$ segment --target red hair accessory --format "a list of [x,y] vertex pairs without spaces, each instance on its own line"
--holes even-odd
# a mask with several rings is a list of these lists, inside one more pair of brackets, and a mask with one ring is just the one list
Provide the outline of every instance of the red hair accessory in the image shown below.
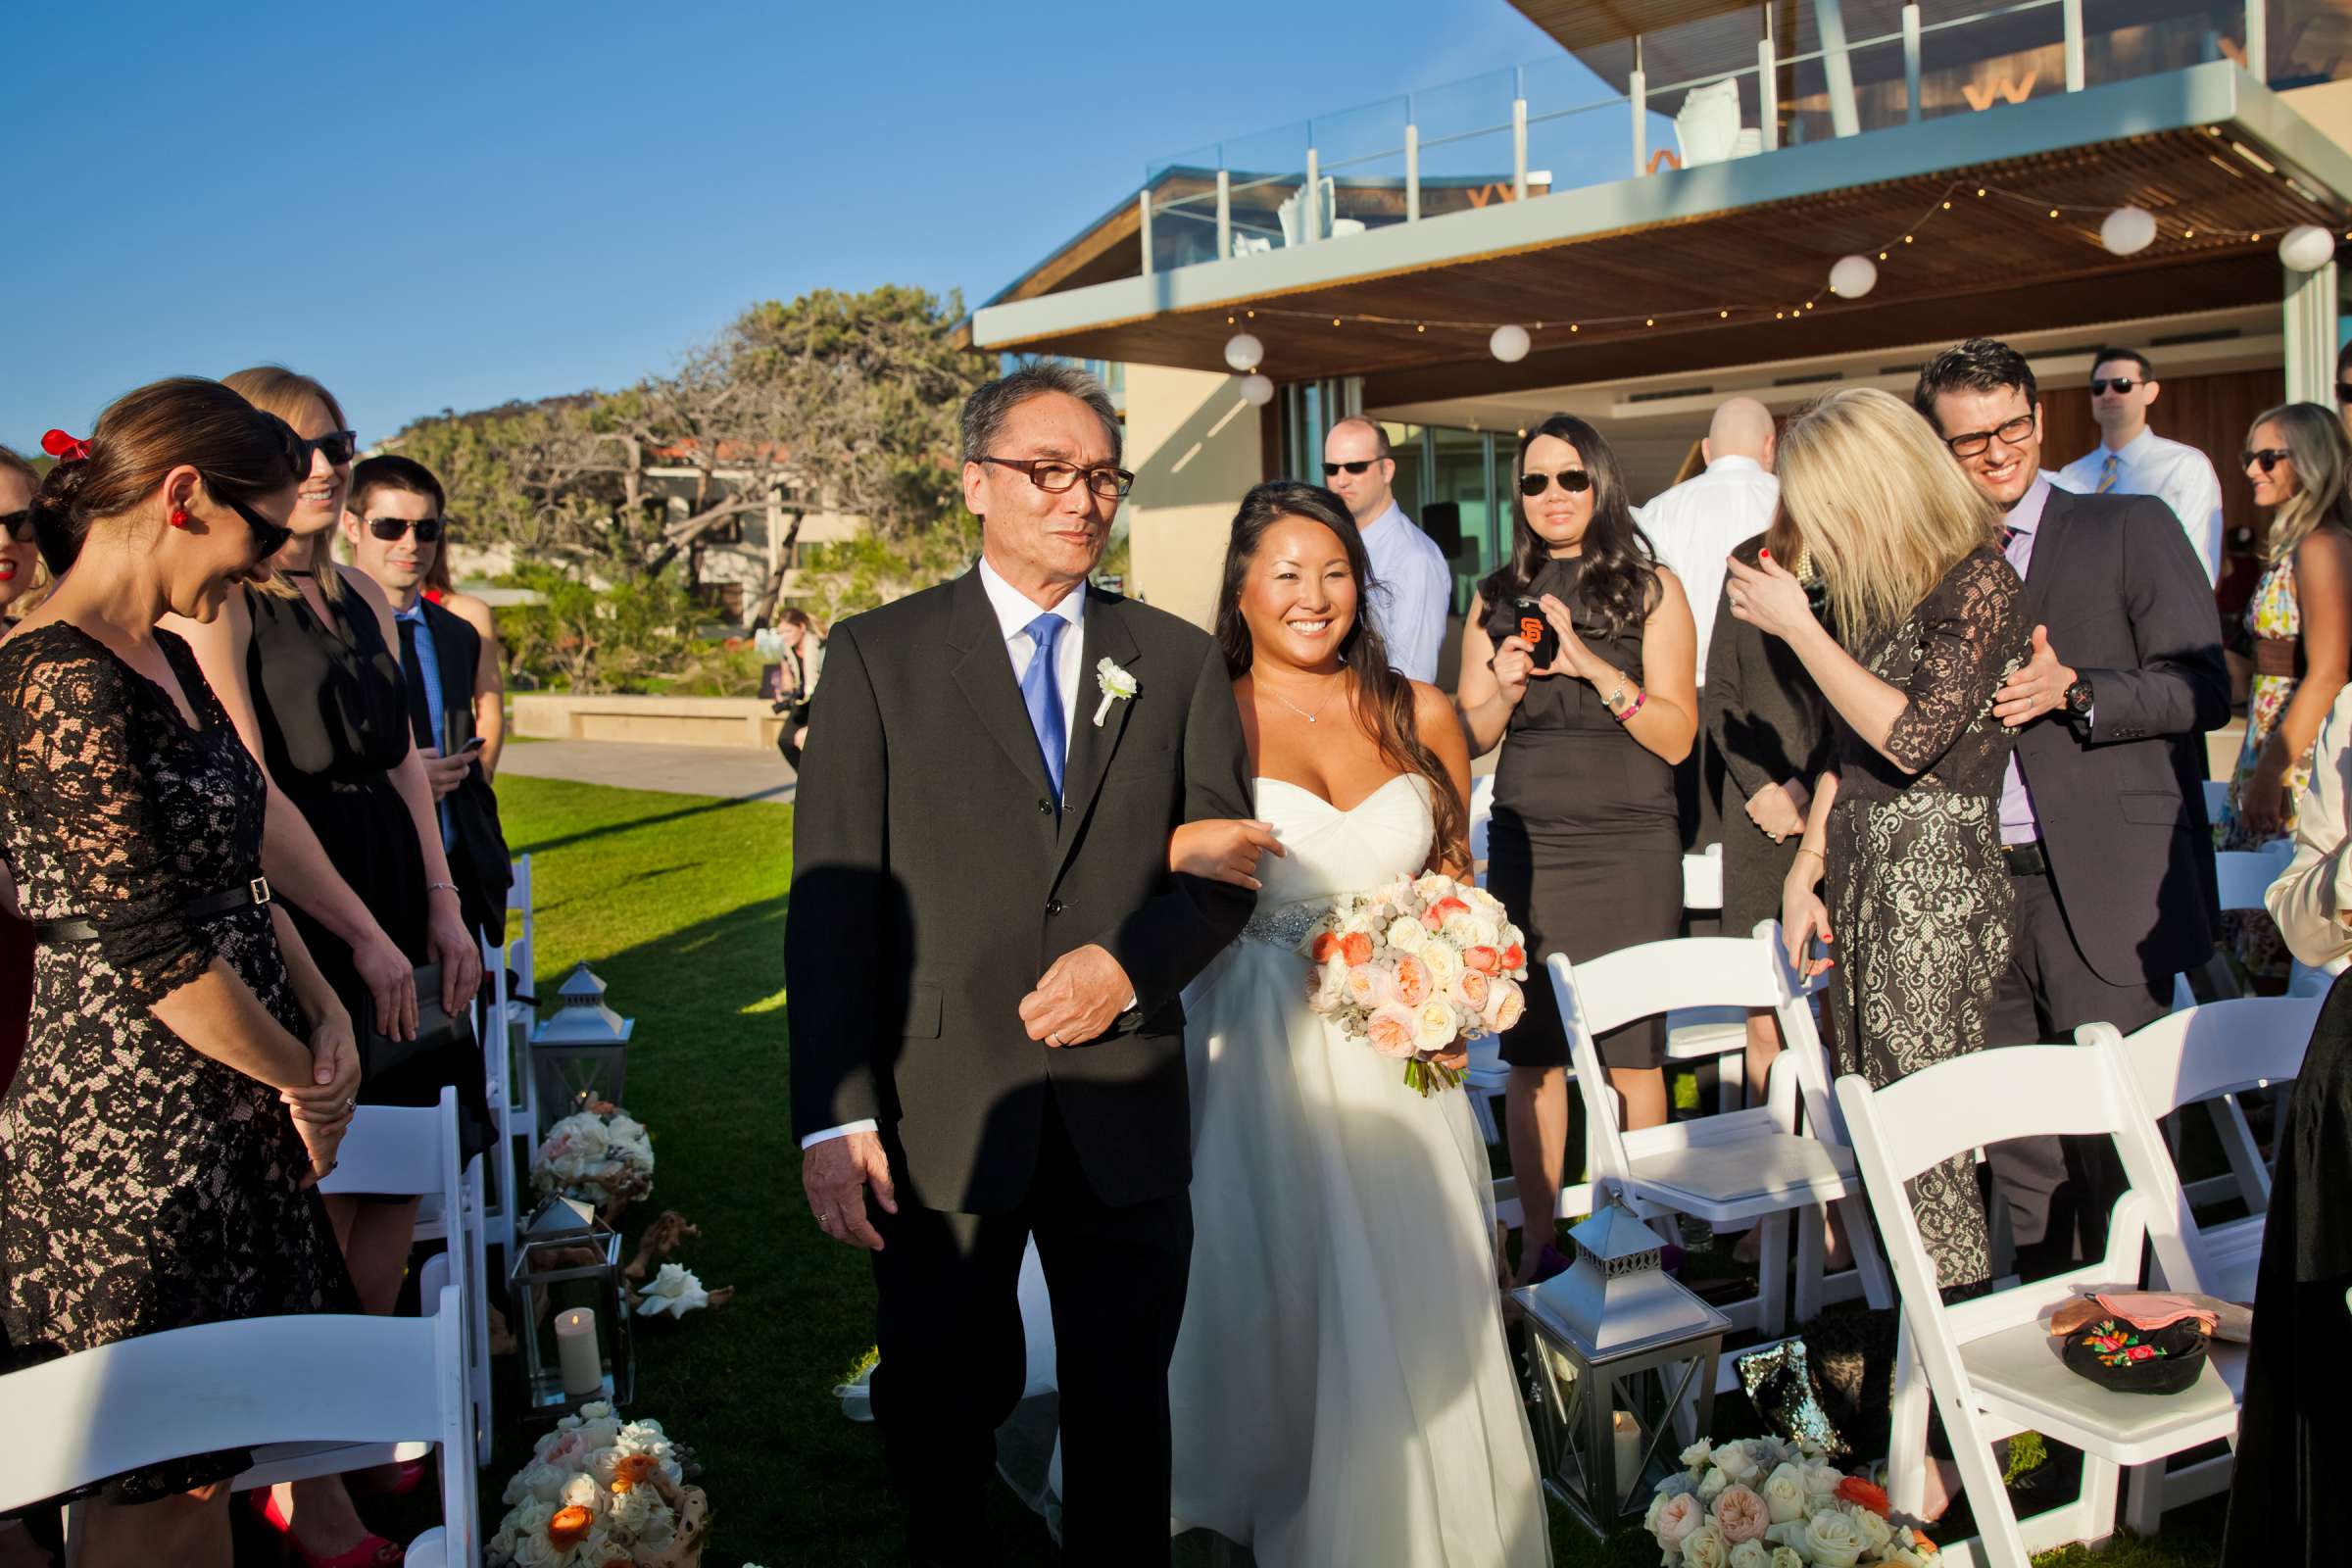
[[42,450],[62,464],[74,463],[87,460],[92,452],[88,440],[74,438],[61,429],[52,428],[43,435],[41,442]]

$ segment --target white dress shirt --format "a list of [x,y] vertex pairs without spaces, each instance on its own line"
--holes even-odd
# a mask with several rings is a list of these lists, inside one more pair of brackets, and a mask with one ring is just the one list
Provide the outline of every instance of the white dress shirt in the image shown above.
[[2181,524],[2212,582],[2217,581],[2224,540],[2223,495],[2216,470],[2208,456],[2192,446],[2163,438],[2143,426],[2141,433],[2111,454],[2104,444],[2065,466],[2055,480],[2060,487],[2079,494],[2099,494],[2110,456],[2115,460],[2115,477],[2105,493],[2154,496],[2166,502]]
[[1410,679],[1434,683],[1452,596],[1451,568],[1440,548],[1392,502],[1388,510],[1360,530],[1374,580],[1367,609],[1386,644],[1392,667]]
[[1639,513],[1639,519],[1660,561],[1682,580],[1694,621],[1698,683],[1703,687],[1714,620],[1732,550],[1742,541],[1767,530],[1779,502],[1779,481],[1754,459],[1731,454],[1710,463],[1704,471],[1655,497]]
[[[1088,589],[1082,580],[1051,611],[1045,611],[1006,581],[983,559],[976,570],[1003,634],[1013,679],[1017,684],[1027,670],[1037,645],[1026,628],[1041,612],[1061,615],[1070,627],[1056,638],[1054,648],[1056,681],[1061,704],[1065,739],[1074,734],[1084,653],[1083,620]],[[873,1118],[863,1118],[807,1135],[800,1143],[804,1151],[817,1143],[856,1132],[877,1132],[878,1124]]]

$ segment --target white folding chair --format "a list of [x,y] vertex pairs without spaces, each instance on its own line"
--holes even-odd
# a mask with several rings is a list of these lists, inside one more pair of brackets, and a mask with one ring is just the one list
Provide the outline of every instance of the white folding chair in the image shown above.
[[2218,819],[2228,805],[2230,786],[2227,780],[2206,780],[2201,784],[2207,809],[2209,822]]
[[[428,1311],[454,1297],[460,1307],[459,1329],[467,1354],[463,1389],[470,1406],[477,1465],[487,1463],[490,1440],[486,1273],[477,1204],[466,1203],[467,1183],[459,1171],[456,1091],[445,1087],[436,1107],[360,1106],[344,1142],[335,1171],[319,1185],[320,1193],[437,1197],[460,1221],[419,1278],[421,1299]],[[421,1457],[424,1449],[413,1445],[396,1451],[354,1450],[343,1446],[299,1446],[256,1451],[251,1467],[236,1479],[238,1491]]]
[[[1745,1010],[1734,1007],[1678,1008],[1668,1014],[1666,1058],[1674,1061],[1716,1060],[1718,1083],[1718,1110],[1727,1112],[1740,1108],[1745,1099]],[[1723,906],[1722,846],[1716,843],[1702,852],[1682,857],[1685,912],[1720,911]]]
[[[2115,1523],[2119,1467],[2149,1463],[2232,1434],[2236,1404],[2219,1370],[2209,1364],[2191,1388],[2160,1399],[2107,1390],[2067,1368],[2042,1316],[2085,1287],[2136,1287],[2146,1245],[2175,1288],[2200,1290],[2200,1275],[2177,1221],[2185,1201],[2155,1127],[2112,1040],[2073,1046],[2026,1046],[1981,1050],[1927,1067],[1880,1090],[1849,1074],[1835,1086],[1853,1151],[1888,1253],[1902,1304],[1889,1470],[1894,1507],[1916,1514],[1924,1499],[1928,1400],[1940,1414],[1981,1535],[1972,1543],[1944,1544],[1940,1564],[2027,1568],[2030,1553],[2108,1538]],[[1946,1306],[1905,1185],[1939,1162],[2008,1139],[2054,1135],[2107,1135],[2117,1147],[2130,1186],[2111,1215],[2106,1257],[2071,1272]],[[1991,1445],[2027,1430],[2082,1451],[2082,1477],[2078,1496],[2021,1523],[2012,1508]]]
[[[2246,1164],[2245,1152],[2256,1145],[2235,1094],[2225,1094],[2205,1102],[2219,1140],[2230,1161],[2232,1173],[2189,1182],[2186,1189],[2192,1204],[2210,1204],[2241,1197],[2255,1212],[2267,1204],[2267,1177],[2258,1183],[2250,1177],[2261,1161]],[[2292,857],[2292,842],[2280,839],[2249,851],[2217,852],[2215,858],[2221,911],[2264,911],[2267,890],[2285,869]],[[2198,1004],[2185,974],[2176,977],[2173,1004],[2176,1010],[2194,1008]],[[2166,1123],[2166,1140],[2178,1157],[2180,1123],[2178,1119]]]
[[418,1568],[452,1568],[478,1563],[480,1548],[473,1444],[469,1441],[461,1304],[454,1289],[445,1291],[434,1315],[420,1319],[333,1314],[276,1316],[200,1325],[121,1341],[0,1376],[0,1406],[26,1429],[47,1433],[0,1468],[0,1511],[16,1509],[131,1469],[224,1448],[285,1446],[381,1451],[402,1444],[439,1446],[443,1522],[411,1543],[406,1562]]
[[[1507,1068],[1500,1058],[1498,1038],[1488,1034],[1474,1041],[1469,1048],[1469,1062],[1465,1070],[1464,1085],[1475,1121],[1485,1142],[1491,1146],[1502,1141],[1493,1110],[1493,1101],[1507,1089]],[[1475,886],[1486,887],[1495,775],[1489,773],[1475,778],[1468,806],[1468,842]]]
[[[2142,1105],[2159,1119],[2191,1102],[2214,1102],[2224,1093],[2288,1082],[2297,1077],[2323,1003],[2320,998],[2251,998],[2224,1001],[2170,1014],[2126,1037],[2106,1023],[2089,1024],[2077,1032],[2080,1042],[2113,1047],[2129,1067]],[[2205,1291],[2231,1301],[2252,1302],[2267,1217],[2261,1208],[2235,1219],[2201,1227],[2185,1202],[2175,1218]],[[2132,1470],[2127,1495],[2127,1523],[2141,1536],[2154,1534],[2164,1510],[2228,1489],[2232,1459],[2225,1454],[2170,1471],[2160,1462]],[[2229,1149],[2233,1167],[2267,1199],[2271,1173],[2248,1138],[2243,1148]],[[2212,1357],[2234,1395],[2242,1396],[2243,1353],[2239,1347],[2216,1343]]]
[[[1614,1185],[1638,1211],[1686,1213],[1719,1229],[1762,1225],[1758,1297],[1723,1308],[1738,1326],[1771,1336],[1785,1332],[1787,1317],[1788,1228],[1793,1213],[1797,1230],[1796,1311],[1799,1321],[1815,1316],[1824,1300],[1861,1293],[1875,1305],[1890,1305],[1891,1295],[1859,1200],[1862,1192],[1849,1152],[1839,1143],[1829,1102],[1826,1063],[1809,1005],[1791,984],[1776,922],[1763,922],[1751,938],[1689,938],[1643,944],[1578,965],[1555,954],[1546,965],[1567,1031],[1591,1136],[1592,1183]],[[1599,1058],[1596,1036],[1624,1024],[1685,1006],[1773,1007],[1788,1047],[1775,1061],[1765,1105],[1628,1132],[1619,1130],[1616,1099]],[[1824,1279],[1825,1204],[1843,1203],[1844,1232],[1856,1263],[1834,1283]]]

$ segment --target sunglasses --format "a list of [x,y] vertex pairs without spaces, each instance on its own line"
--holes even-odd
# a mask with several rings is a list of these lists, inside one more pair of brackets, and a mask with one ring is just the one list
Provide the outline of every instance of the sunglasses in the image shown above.
[[1996,438],[2006,445],[2015,446],[2026,440],[2034,428],[2034,416],[2027,413],[2004,422],[1994,430],[1972,432],[1946,438],[1945,445],[1956,457],[1967,458],[1981,454]]
[[2241,468],[2258,466],[2265,475],[2271,474],[2277,464],[2282,461],[2291,461],[2291,452],[2285,449],[2264,449],[2241,452]]
[[355,431],[348,429],[327,432],[305,443],[308,447],[323,455],[331,466],[341,466],[352,462],[357,452],[357,436]]
[[1340,463],[1326,462],[1322,464],[1322,471],[1326,478],[1334,477],[1344,470],[1350,475],[1362,475],[1382,460],[1375,459]]
[[17,543],[30,543],[36,538],[31,510],[24,509],[0,515],[0,527],[4,527],[10,540]]
[[1561,470],[1555,474],[1533,472],[1524,473],[1518,482],[1521,496],[1531,499],[1541,496],[1556,480],[1563,493],[1580,494],[1590,490],[1592,482],[1588,469],[1579,467]]
[[444,528],[444,520],[439,518],[414,520],[386,517],[369,517],[365,522],[370,534],[379,541],[394,542],[413,529],[418,543],[433,543],[441,538]]
[[243,502],[224,496],[220,500],[240,516],[251,532],[257,547],[257,560],[268,560],[283,549],[293,536],[293,530],[288,526],[272,522],[255,512]]
[[2130,377],[2092,378],[2087,385],[2094,396],[2110,391],[2119,395],[2129,394],[2137,386],[2146,384],[2145,380],[2135,380]]
[[2352,383],[2339,380],[2336,384],[2336,396],[2339,404],[2352,404]]

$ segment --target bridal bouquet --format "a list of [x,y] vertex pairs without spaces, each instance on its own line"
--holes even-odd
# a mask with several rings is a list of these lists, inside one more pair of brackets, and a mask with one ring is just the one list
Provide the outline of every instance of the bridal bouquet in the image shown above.
[[1663,1568],[1855,1568],[1856,1564],[1923,1568],[1935,1563],[1937,1547],[1916,1530],[1890,1522],[1886,1493],[1867,1481],[1839,1473],[1817,1448],[1760,1437],[1716,1446],[1702,1440],[1682,1453],[1686,1471],[1660,1484],[1643,1522],[1661,1550]]
[[554,1125],[535,1155],[532,1167],[533,1187],[543,1195],[560,1193],[609,1209],[643,1197],[650,1191],[655,1159],[648,1129],[616,1107],[605,1104],[567,1116]]
[[494,1568],[681,1568],[699,1561],[710,1513],[704,1493],[684,1484],[686,1456],[656,1421],[624,1421],[609,1402],[597,1401],[564,1418],[536,1445],[533,1454],[501,1494],[509,1510],[486,1545],[486,1561]]
[[1517,1023],[1526,1005],[1518,983],[1527,977],[1524,937],[1492,895],[1435,872],[1367,893],[1343,897],[1309,928],[1297,951],[1316,965],[1309,981],[1309,1006],[1351,1040],[1361,1040],[1382,1055],[1404,1060],[1404,1083],[1424,1095],[1458,1086],[1461,1075],[1429,1059],[1472,1036],[1502,1031]]

